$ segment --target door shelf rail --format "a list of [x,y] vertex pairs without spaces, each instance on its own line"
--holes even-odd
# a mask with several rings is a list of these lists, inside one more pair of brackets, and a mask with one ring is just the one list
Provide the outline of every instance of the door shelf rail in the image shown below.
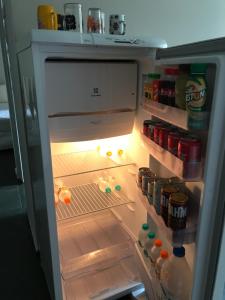
[[143,102],[142,106],[145,111],[150,113],[156,117],[164,121],[186,130],[188,130],[188,114],[186,110],[183,110],[176,107],[173,107],[153,101],[149,100],[149,103],[145,103]]
[[158,229],[167,239],[171,245],[172,246],[181,246],[184,244],[190,244],[195,242],[196,237],[198,220],[199,212],[199,203],[193,198],[189,196],[188,214],[186,228],[184,229],[174,231],[170,228],[165,225],[164,221],[161,216],[157,214],[155,210],[153,205],[150,205],[146,196],[142,195],[141,189],[140,192],[140,196],[139,198],[146,209],[148,214],[156,225]]
[[142,134],[142,139],[145,145],[148,149],[151,155],[157,160],[174,174],[179,177],[185,181],[192,181],[190,182],[198,181],[196,182],[201,181],[202,177],[202,162],[191,163],[185,162],[181,160],[177,157],[168,151],[164,149],[149,138]]

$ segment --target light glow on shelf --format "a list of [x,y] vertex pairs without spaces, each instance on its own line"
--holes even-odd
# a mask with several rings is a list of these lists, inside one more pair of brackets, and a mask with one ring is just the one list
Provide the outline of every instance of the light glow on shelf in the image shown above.
[[126,135],[109,138],[96,140],[78,142],[64,143],[51,143],[51,151],[52,155],[68,153],[82,152],[89,151],[98,151],[100,155],[104,157],[108,157],[113,160],[119,157],[123,157],[128,147],[131,134],[127,135]]

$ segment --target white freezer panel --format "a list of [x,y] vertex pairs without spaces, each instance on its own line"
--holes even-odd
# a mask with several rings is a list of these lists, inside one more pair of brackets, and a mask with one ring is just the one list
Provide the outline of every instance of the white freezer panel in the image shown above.
[[88,112],[119,109],[124,108],[136,109],[137,70],[137,63],[132,63],[88,62],[77,61],[65,62],[46,62],[46,76],[47,82],[46,86],[47,90],[47,111],[48,115],[52,115],[65,112]]

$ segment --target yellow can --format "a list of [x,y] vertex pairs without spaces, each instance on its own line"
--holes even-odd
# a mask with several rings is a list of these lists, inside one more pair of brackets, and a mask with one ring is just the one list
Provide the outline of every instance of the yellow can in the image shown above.
[[46,29],[53,30],[57,30],[58,26],[57,18],[57,14],[54,10],[54,7],[50,5],[40,5],[37,10],[38,26],[39,29]]

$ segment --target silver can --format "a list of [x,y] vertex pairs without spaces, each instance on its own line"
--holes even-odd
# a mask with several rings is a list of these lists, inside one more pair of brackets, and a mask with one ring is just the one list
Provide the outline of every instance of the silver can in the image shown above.
[[125,35],[126,31],[126,27],[125,16],[124,14],[120,15],[110,15],[110,23],[109,30],[110,34],[119,35]]

